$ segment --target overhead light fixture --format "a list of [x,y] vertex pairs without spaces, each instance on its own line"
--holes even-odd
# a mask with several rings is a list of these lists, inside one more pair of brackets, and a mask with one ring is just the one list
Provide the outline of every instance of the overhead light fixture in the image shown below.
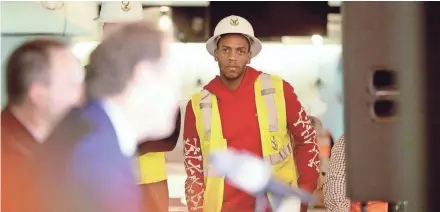
[[331,7],[340,7],[342,5],[342,1],[328,1],[328,5]]
[[322,45],[323,43],[323,37],[321,35],[315,34],[311,36],[311,40],[314,45]]
[[166,6],[161,6],[160,8],[160,12],[163,13],[168,13],[170,11],[170,7]]
[[164,31],[170,31],[168,30],[172,29],[173,25],[172,21],[169,15],[163,14],[162,14],[159,19],[159,28]]

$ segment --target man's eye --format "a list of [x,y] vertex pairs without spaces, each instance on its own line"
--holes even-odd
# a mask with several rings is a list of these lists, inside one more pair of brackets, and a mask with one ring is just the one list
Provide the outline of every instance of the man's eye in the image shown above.
[[228,49],[222,49],[223,52],[228,52]]

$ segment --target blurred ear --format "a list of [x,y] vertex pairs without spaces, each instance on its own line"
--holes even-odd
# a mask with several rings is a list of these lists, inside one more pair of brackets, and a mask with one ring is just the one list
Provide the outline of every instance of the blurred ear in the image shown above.
[[215,61],[218,61],[218,53],[217,48],[214,52],[214,57]]
[[28,91],[28,98],[33,105],[38,108],[45,108],[48,103],[49,88],[45,85],[44,84],[35,82],[30,87]]

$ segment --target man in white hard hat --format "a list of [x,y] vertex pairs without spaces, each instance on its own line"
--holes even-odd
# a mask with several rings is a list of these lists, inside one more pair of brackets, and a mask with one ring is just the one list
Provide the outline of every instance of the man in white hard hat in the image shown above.
[[[272,165],[273,175],[293,187],[299,187],[311,193],[316,189],[319,172],[319,151],[316,141],[316,133],[306,112],[299,101],[291,85],[278,77],[260,72],[249,66],[251,59],[258,55],[262,48],[261,42],[255,37],[252,25],[243,17],[232,15],[221,20],[217,25],[214,32],[214,36],[207,41],[206,46],[208,53],[212,55],[217,62],[221,73],[204,87],[202,91],[193,95],[186,108],[183,139],[184,143],[185,168],[188,176],[185,186],[187,202],[189,211],[207,211],[212,212],[229,211],[254,212],[256,203],[254,197],[239,190],[225,182],[224,178],[213,170],[207,156],[211,152],[228,148],[246,151],[263,158]],[[289,211],[299,211],[299,205],[296,201]],[[291,133],[294,140],[290,139]]]
[[[173,133],[168,137],[160,140],[144,142],[138,146],[140,183],[139,182],[145,197],[144,201],[146,210],[148,211],[161,212],[168,212],[169,202],[169,198],[167,182],[166,165],[164,152],[173,150],[176,146],[180,130],[180,111],[179,111],[176,127]],[[99,17],[95,19],[97,21],[103,24],[102,38],[104,39],[115,31],[124,24],[131,22],[144,20],[142,3],[138,1],[110,1],[102,3]]]

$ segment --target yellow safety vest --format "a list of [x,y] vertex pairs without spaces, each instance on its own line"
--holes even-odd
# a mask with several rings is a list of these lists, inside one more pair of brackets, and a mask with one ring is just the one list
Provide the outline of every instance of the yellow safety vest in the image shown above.
[[139,156],[138,161],[139,159],[140,177],[140,184],[146,184],[153,183],[165,180],[167,179],[166,166],[165,157],[165,153],[163,152],[155,152],[153,153],[149,153]]
[[[254,85],[257,112],[261,136],[263,159],[272,165],[273,175],[279,179],[289,184],[293,187],[297,187],[297,175],[295,163],[292,154],[292,147],[289,132],[287,128],[286,110],[283,86],[283,80],[279,77],[263,73],[259,76]],[[204,160],[203,162],[205,180],[204,207],[203,211],[208,212],[220,212],[222,207],[224,186],[224,176],[221,176],[211,168],[208,155],[214,151],[227,149],[227,142],[222,133],[221,120],[218,108],[217,99],[215,95],[206,90],[202,90],[201,92],[193,95],[191,99],[193,109],[196,119],[196,127],[201,143],[201,147]]]

